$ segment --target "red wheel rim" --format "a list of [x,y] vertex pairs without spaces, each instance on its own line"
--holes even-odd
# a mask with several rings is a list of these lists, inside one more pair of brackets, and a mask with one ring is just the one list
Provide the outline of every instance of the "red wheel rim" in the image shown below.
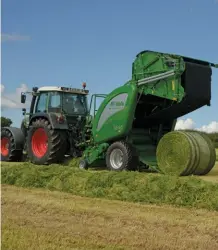
[[44,129],[43,128],[39,128],[33,133],[32,140],[32,150],[35,156],[39,158],[43,157],[46,154],[48,146],[48,137]]
[[1,139],[1,155],[6,156],[9,154],[9,146],[10,140],[8,138],[4,137],[2,138]]

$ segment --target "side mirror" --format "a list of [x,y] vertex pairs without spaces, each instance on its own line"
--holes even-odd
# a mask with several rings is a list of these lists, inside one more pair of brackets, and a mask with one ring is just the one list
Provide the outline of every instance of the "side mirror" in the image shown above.
[[37,92],[38,91],[38,87],[33,87],[32,90],[33,92]]
[[26,101],[26,97],[25,93],[22,92],[21,95],[21,103],[23,103],[23,105]]

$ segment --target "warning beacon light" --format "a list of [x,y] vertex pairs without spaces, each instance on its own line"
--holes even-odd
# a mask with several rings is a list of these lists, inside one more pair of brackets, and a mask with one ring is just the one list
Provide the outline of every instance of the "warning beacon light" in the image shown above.
[[86,83],[84,81],[82,84],[83,89],[87,88],[86,87]]

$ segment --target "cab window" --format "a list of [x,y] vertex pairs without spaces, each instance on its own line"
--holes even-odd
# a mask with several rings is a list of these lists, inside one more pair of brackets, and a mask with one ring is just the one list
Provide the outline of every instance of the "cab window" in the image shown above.
[[85,115],[87,112],[87,100],[85,95],[76,94],[72,93],[63,93],[63,110],[66,114],[73,115]]
[[58,113],[61,112],[61,96],[60,92],[51,92],[50,95],[48,107],[48,111],[50,112],[54,112]]
[[46,91],[45,93],[41,93],[38,97],[37,103],[35,108],[35,112],[37,113],[42,112],[46,112],[47,108],[47,102],[48,94]]

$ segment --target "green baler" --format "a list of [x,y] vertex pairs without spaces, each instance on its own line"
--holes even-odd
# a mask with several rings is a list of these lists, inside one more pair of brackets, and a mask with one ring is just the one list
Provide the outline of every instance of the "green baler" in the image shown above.
[[174,130],[177,118],[189,113],[206,105],[210,106],[211,96],[211,79],[212,71],[211,67],[218,67],[217,65],[204,61],[182,56],[152,51],[143,51],[137,55],[132,65],[132,79],[122,86],[115,89],[106,96],[92,119],[91,126],[91,137],[85,150],[80,165],[81,168],[88,168],[88,166],[97,165],[106,162],[107,167],[112,170],[118,171],[125,170],[135,170],[142,165],[148,168],[154,168],[158,171],[158,164],[156,154],[158,144],[164,135]]

